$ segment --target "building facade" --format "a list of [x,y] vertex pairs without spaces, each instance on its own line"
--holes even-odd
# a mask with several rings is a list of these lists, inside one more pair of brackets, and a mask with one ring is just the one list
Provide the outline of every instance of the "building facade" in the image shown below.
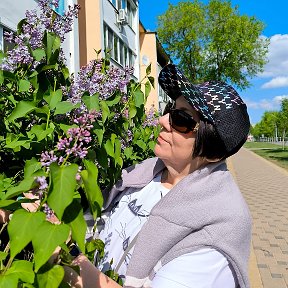
[[108,53],[113,64],[121,68],[126,67],[124,66],[134,67],[134,77],[138,80],[140,75],[139,71],[139,14],[138,1],[134,0],[87,0],[79,0],[78,2],[81,7],[79,17],[79,29],[80,51],[80,65],[86,65],[90,60],[95,59],[96,55],[95,51],[101,51],[100,56],[105,58],[105,54]]
[[[167,101],[165,94],[158,84],[157,78],[162,67],[169,63],[169,58],[157,38],[156,32],[147,31],[139,20],[139,4],[137,0],[59,0],[59,7],[55,10],[59,15],[63,15],[68,5],[80,4],[79,18],[74,21],[72,32],[68,33],[62,46],[67,60],[67,65],[71,73],[79,71],[80,67],[85,65],[91,60],[97,57],[96,51],[101,51],[99,57],[105,57],[108,52],[112,64],[120,68],[128,66],[134,68],[134,80],[139,81],[145,76],[147,67],[151,62],[151,75],[155,80],[155,84],[147,100],[146,106],[148,110],[152,105],[157,110],[163,110],[163,107]],[[25,17],[26,10],[38,9],[37,4],[37,0],[0,0],[0,49],[5,51],[10,48],[11,44],[7,42],[3,36],[5,31],[16,31],[18,22]]]
[[97,57],[95,50],[100,52],[101,57],[105,57],[105,53],[109,53],[112,64],[120,68],[124,68],[125,66],[134,67],[134,76],[135,80],[139,81],[144,77],[147,66],[151,63],[152,70],[151,75],[155,80],[155,88],[152,89],[146,105],[148,109],[153,105],[156,110],[163,108],[163,104],[166,100],[163,90],[159,87],[157,79],[159,72],[163,66],[169,62],[169,58],[165,52],[157,38],[156,33],[147,31],[139,20],[139,5],[138,0],[77,0],[81,7],[79,17],[79,32],[80,66],[86,65],[91,60]]
[[[37,5],[37,0],[1,0],[0,3],[0,50],[7,51],[7,49],[11,48],[11,44],[5,41],[4,34],[5,31],[16,31],[18,22],[24,18],[26,10],[39,9]],[[79,71],[79,53],[78,22],[76,18],[73,25],[73,30],[66,35],[66,38],[62,46],[67,60],[67,65],[70,71],[70,72],[74,72]],[[74,5],[78,0],[59,0],[59,7],[55,10],[59,15],[63,15],[64,12],[68,5]]]

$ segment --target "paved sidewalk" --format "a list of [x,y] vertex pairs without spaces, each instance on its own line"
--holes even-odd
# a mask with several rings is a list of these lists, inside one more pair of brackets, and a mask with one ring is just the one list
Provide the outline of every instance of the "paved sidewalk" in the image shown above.
[[[243,194],[250,208],[251,214],[253,218],[253,233],[252,237],[253,247],[250,262],[250,274],[251,288],[256,288],[260,287],[267,288],[288,288],[288,172],[284,170],[246,149],[242,148],[237,154],[228,159],[228,163]],[[261,277],[262,283],[260,283],[259,276],[259,271]]]

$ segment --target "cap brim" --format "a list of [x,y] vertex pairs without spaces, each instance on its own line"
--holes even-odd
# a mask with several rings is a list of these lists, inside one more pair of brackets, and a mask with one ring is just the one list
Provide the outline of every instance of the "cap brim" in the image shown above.
[[200,89],[196,86],[192,84],[178,68],[173,64],[168,64],[160,71],[158,79],[160,85],[164,91],[171,99],[175,100],[182,95],[192,107],[201,114],[204,118],[213,123],[215,122],[212,116],[204,96]]

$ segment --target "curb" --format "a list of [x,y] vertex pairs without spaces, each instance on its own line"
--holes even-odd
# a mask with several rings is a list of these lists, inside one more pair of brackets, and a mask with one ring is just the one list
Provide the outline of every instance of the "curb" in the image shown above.
[[[251,248],[249,260],[249,273],[250,287],[253,288],[263,288],[263,285],[260,274],[257,264],[256,256],[254,250],[253,243],[251,243]],[[237,184],[237,182],[236,175],[231,158],[227,158],[229,159],[226,159],[227,167]],[[259,157],[262,159],[263,159],[261,156],[257,155]],[[254,154],[256,153],[250,152]],[[265,159],[267,161],[270,163],[269,161]],[[284,169],[283,170],[286,172]]]

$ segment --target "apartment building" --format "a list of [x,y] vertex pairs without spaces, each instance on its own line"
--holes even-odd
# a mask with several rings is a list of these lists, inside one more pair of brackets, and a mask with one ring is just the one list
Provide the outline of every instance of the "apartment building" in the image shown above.
[[[155,80],[155,85],[152,89],[146,105],[148,109],[153,105],[156,110],[163,108],[167,99],[165,94],[158,84],[157,77],[162,67],[169,63],[169,59],[157,37],[156,32],[147,31],[143,25],[139,20],[139,0],[59,0],[59,7],[55,10],[59,15],[63,15],[68,6],[76,3],[80,4],[80,8],[79,17],[74,22],[72,31],[67,36],[63,45],[68,67],[71,72],[77,72],[81,66],[85,65],[91,60],[96,58],[96,51],[101,50],[100,57],[105,57],[105,51],[109,53],[112,64],[120,68],[127,66],[134,67],[134,80],[139,81],[144,77],[147,66],[151,63],[152,68],[151,75]],[[6,51],[10,46],[3,36],[5,31],[16,31],[18,22],[25,17],[25,10],[38,9],[37,4],[38,0],[0,0],[0,49]]]
[[[26,10],[39,9],[37,5],[38,0],[0,0],[0,49],[5,51],[11,47],[11,44],[7,42],[3,36],[5,31],[16,31],[18,22],[25,17]],[[71,73],[72,72],[79,71],[79,54],[78,21],[76,20],[73,25],[73,30],[66,37],[65,41],[62,46],[67,60],[67,65]],[[59,0],[59,7],[55,10],[59,15],[63,15],[66,8],[70,5],[74,5],[78,0]]]
[[147,31],[139,20],[139,0],[80,0],[78,2],[81,7],[79,17],[79,34],[80,66],[85,65],[91,60],[95,59],[96,55],[95,51],[101,50],[101,57],[105,57],[105,51],[109,51],[112,64],[122,68],[126,66],[134,67],[134,78],[139,81],[144,77],[147,66],[151,63],[152,67],[151,75],[155,80],[155,88],[152,89],[146,105],[148,109],[152,104],[157,110],[162,108],[164,102],[167,102],[163,90],[159,87],[157,79],[159,72],[163,66],[169,62],[169,58],[160,43],[155,32]]
[[140,76],[139,71],[139,15],[138,0],[79,0],[78,2],[81,7],[79,17],[80,60],[80,65],[84,65],[96,57],[95,50],[101,50],[101,56],[105,57],[105,51],[109,53],[112,63],[118,67],[133,66],[135,70],[134,73],[135,78],[138,80]]
[[140,39],[140,69],[141,79],[145,75],[147,66],[151,63],[151,76],[154,77],[154,87],[151,91],[146,104],[147,109],[152,106],[157,110],[162,111],[168,101],[167,95],[165,93],[158,83],[158,76],[161,70],[164,66],[170,62],[170,58],[169,57],[163,48],[157,37],[156,32],[147,31],[141,22],[139,23]]

